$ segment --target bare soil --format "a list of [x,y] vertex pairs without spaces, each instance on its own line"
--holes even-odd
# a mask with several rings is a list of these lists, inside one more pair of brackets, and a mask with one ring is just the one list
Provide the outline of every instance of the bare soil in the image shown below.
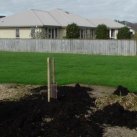
[[[40,95],[41,91],[47,90],[47,86],[33,85],[27,85],[5,84],[1,84],[0,87],[0,137],[137,137],[137,112],[135,108],[131,109],[132,105],[130,105],[130,108],[123,105],[128,102],[127,97],[117,97],[112,95],[116,89],[114,88],[102,86],[76,85],[58,86],[58,100],[52,100],[49,104],[47,101],[47,95]],[[136,106],[136,95],[133,95],[135,104]],[[121,100],[126,102],[121,104]],[[130,98],[133,100],[129,93]]]

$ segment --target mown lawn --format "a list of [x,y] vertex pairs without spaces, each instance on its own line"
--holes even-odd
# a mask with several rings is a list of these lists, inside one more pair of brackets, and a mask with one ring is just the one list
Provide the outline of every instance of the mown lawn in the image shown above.
[[37,53],[24,53],[4,52],[0,52],[0,83],[11,83],[34,84],[46,84],[47,80],[47,62],[46,60],[48,56],[53,57],[55,58],[56,64],[56,76],[57,82],[58,84],[81,83],[86,84],[105,85],[112,86],[117,87],[115,86],[122,85],[128,87],[129,89],[133,91],[137,91],[137,57],[111,56],[99,56],[85,55],[63,54],[59,54]]

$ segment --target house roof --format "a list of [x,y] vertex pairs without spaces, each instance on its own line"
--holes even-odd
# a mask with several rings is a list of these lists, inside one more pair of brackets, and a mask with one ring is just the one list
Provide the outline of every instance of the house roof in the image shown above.
[[60,9],[55,9],[57,10],[53,10],[48,13],[51,15],[57,22],[58,20],[58,24],[59,22],[61,26],[67,26],[68,24],[75,23],[79,26],[86,27],[96,27],[91,23],[93,22],[90,22],[86,19],[82,17],[78,16],[66,11],[64,11]]
[[90,22],[96,26],[96,27],[101,24],[105,24],[108,28],[120,28],[126,26],[122,24],[110,19],[90,19],[89,22]]
[[104,24],[111,28],[119,28],[125,26],[112,20],[108,20],[94,19],[96,20],[92,19],[92,20],[81,17],[68,12],[64,11],[60,9],[53,10],[49,11],[45,11],[32,9],[27,11],[19,13],[9,16],[5,17],[0,19],[0,27],[24,27],[41,26],[55,26],[66,27],[68,24],[75,23],[79,26],[84,27],[91,27],[95,28],[96,27],[100,24]]
[[33,9],[24,12],[18,13],[14,15],[5,17],[5,18],[0,19],[0,27],[19,27],[24,26],[28,27],[33,26],[59,26],[64,27],[68,25],[68,24],[75,23],[79,26],[88,27],[96,27],[86,19],[79,16],[74,15],[68,12],[66,12],[62,10],[58,9],[50,11],[35,10]]
[[29,27],[30,26],[38,26],[49,25],[60,26],[60,24],[59,24],[50,16],[48,12],[45,11],[35,10],[32,9],[32,10],[27,11],[15,14],[16,15],[8,16],[6,17],[1,19],[0,22],[0,27],[12,27],[25,26]]
[[118,22],[125,25],[129,28],[134,30],[137,31],[137,23],[133,23],[128,21],[116,21]]

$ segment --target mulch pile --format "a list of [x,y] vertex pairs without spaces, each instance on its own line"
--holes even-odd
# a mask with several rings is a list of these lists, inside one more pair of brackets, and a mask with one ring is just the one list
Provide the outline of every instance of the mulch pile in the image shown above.
[[113,94],[115,95],[124,96],[128,95],[129,91],[130,92],[127,88],[120,85],[119,85],[116,90],[115,90]]
[[112,93],[114,94],[104,96],[97,98],[95,102],[96,106],[98,109],[102,109],[107,106],[110,105],[117,103],[122,106],[125,110],[136,111],[137,111],[137,94],[132,92],[132,93],[126,88],[122,86],[118,86],[116,90]]
[[[137,112],[131,112],[125,109],[119,104],[108,105],[102,110],[93,111],[92,108],[95,107],[95,98],[91,98],[87,92],[93,90],[86,87],[82,87],[77,83],[75,87],[65,86],[58,87],[58,100],[53,100],[48,104],[46,95],[44,100],[41,95],[35,94],[30,95],[32,96],[27,96],[23,98],[18,101],[0,101],[0,137],[101,137],[103,134],[103,124],[109,124],[115,126],[119,125],[120,126],[125,126],[129,128],[133,128],[137,127]],[[32,89],[32,93],[47,89],[47,87],[41,87],[39,88]]]

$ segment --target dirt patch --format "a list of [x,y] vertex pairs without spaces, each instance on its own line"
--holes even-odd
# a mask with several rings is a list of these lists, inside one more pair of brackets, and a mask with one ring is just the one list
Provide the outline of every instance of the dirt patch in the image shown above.
[[[89,87],[91,87],[92,90],[93,88],[92,92],[90,92],[88,93],[92,96],[90,97],[95,97],[96,98],[108,96],[112,94],[114,93],[112,92],[114,92],[116,88],[104,86],[96,86],[94,85]],[[83,84],[83,86],[84,86],[84,85]]]
[[78,86],[72,85],[62,86],[58,87],[58,100],[54,100],[50,103],[47,102],[47,96],[42,96],[39,92],[48,88],[45,86],[37,86],[29,85],[28,86],[11,84],[9,85],[0,85],[0,136],[3,137],[130,137],[137,137],[137,111],[132,110],[123,108],[125,107],[117,101],[106,104],[107,100],[101,108],[101,105],[97,105],[97,101],[102,98],[111,97],[113,92],[115,91],[115,88],[106,87],[102,86],[92,86],[84,85]]
[[136,137],[137,135],[137,131],[135,129],[131,130],[127,128],[123,127],[119,127],[115,126],[117,127],[106,127],[104,132],[104,136],[102,137],[109,137],[113,136],[114,137]]
[[95,102],[96,106],[98,109],[102,109],[107,106],[110,105],[115,104],[113,103],[118,103],[122,106],[123,106],[124,109],[132,111],[137,111],[137,95],[133,93],[128,93],[128,95],[126,96],[121,96],[113,95],[113,94],[102,97],[97,98]]
[[38,86],[32,85],[34,86],[30,85],[26,85],[14,84],[0,84],[0,101],[9,100],[19,100],[20,98],[31,94],[29,91],[33,88],[38,87],[40,86]]

